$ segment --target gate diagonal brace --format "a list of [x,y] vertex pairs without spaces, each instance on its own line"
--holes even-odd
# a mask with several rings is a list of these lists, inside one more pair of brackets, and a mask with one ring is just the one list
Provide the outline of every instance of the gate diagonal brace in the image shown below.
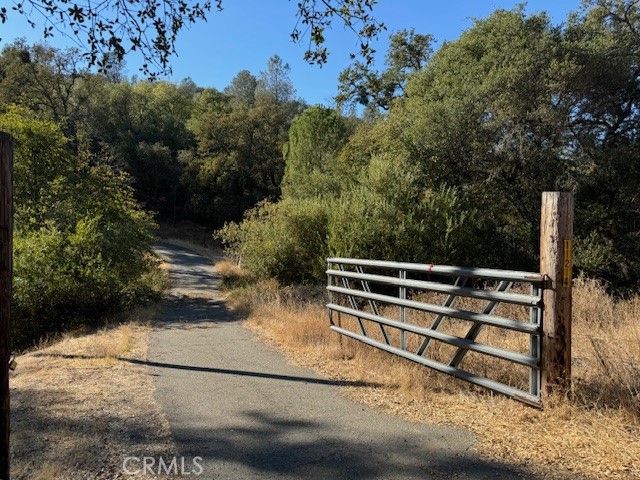
[[[368,303],[372,311],[376,316],[380,316],[379,309],[376,300],[369,299]],[[390,346],[390,341],[387,333],[383,325],[379,324],[382,335],[386,344]],[[368,281],[364,280],[360,280],[363,291],[371,294],[371,289]],[[355,269],[357,273],[363,274],[365,272],[361,266],[356,266]]]
[[[484,325],[476,322],[472,325],[467,334],[464,338],[471,341],[475,341],[482,329]],[[468,351],[462,348],[458,348],[452,359],[448,365],[452,367],[458,367],[464,358]],[[483,310],[481,314],[491,315],[499,303],[496,301],[489,301]],[[498,292],[505,292],[512,288],[514,282],[501,281],[496,290]]]
[[[357,320],[359,324],[362,334],[366,337],[368,336],[362,318],[358,317],[357,316]],[[355,299],[352,295],[347,295],[351,306],[355,310],[359,310],[357,303]],[[348,278],[342,276],[342,281],[343,287],[347,289],[351,289],[350,283]],[[344,266],[341,264],[338,265],[340,271],[345,271]]]
[[[416,353],[417,356],[422,356],[432,339],[429,337],[425,337],[422,343]],[[449,294],[445,300],[442,305],[447,308],[452,307],[458,297],[458,296],[453,294]],[[437,330],[440,324],[445,317],[443,314],[439,314],[429,328],[432,330]],[[455,281],[454,286],[459,287],[464,287],[467,282],[467,277],[457,277]]]

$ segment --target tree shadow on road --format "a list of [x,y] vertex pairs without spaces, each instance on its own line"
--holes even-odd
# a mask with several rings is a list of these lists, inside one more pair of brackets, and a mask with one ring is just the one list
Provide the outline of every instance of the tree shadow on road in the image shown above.
[[[231,375],[243,377],[253,377],[262,379],[304,383],[344,387],[378,387],[382,385],[374,382],[341,380],[333,380],[321,378],[279,374],[264,372],[229,369],[158,362],[120,356],[117,356],[113,359],[137,365],[141,365],[159,368],[165,368],[188,371],[224,375]],[[77,359],[86,360],[91,360],[100,359],[105,357],[87,355],[69,354],[45,353],[34,353],[33,357],[50,357],[61,358],[71,360]]]
[[481,459],[469,451],[453,450],[437,443],[438,438],[426,437],[417,443],[413,433],[402,436],[385,434],[364,438],[354,438],[336,431],[335,426],[307,420],[278,417],[262,411],[247,411],[225,427],[193,430],[179,426],[172,428],[172,435],[185,449],[180,454],[188,457],[201,456],[203,460],[205,478],[231,478],[235,475],[249,475],[253,478],[296,478],[361,479],[387,478],[402,479],[449,479],[453,478],[494,479],[536,478],[531,473],[502,464]]
[[164,329],[176,329],[213,327],[216,324],[235,322],[239,320],[238,316],[226,306],[224,301],[217,299],[194,298],[186,296],[171,296],[163,299],[161,316],[155,322],[154,327]]

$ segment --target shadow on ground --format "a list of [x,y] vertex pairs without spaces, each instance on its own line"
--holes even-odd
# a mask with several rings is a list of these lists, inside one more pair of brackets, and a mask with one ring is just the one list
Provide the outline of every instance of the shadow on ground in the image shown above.
[[186,458],[202,457],[204,470],[201,478],[220,480],[242,478],[279,479],[442,479],[463,478],[471,480],[537,478],[524,470],[481,458],[472,451],[473,439],[469,432],[399,421],[344,400],[336,390],[325,386],[373,386],[369,383],[326,380],[288,365],[280,355],[256,344],[215,294],[220,281],[211,268],[211,262],[185,248],[160,244],[157,249],[169,262],[173,283],[172,294],[166,301],[163,317],[152,337],[149,362],[120,357],[121,361],[153,366],[157,389],[156,398],[167,416],[173,438],[181,450],[175,453]]
[[227,308],[222,300],[215,299],[195,298],[184,296],[168,296],[162,303],[162,317],[156,320],[154,326],[158,328],[170,329],[177,328],[192,328],[200,326],[205,326],[210,327],[212,323],[226,323],[238,321],[238,316],[232,311]]
[[387,435],[383,438],[363,438],[357,441],[346,441],[327,424],[308,421],[295,420],[269,415],[262,411],[247,411],[225,428],[202,429],[195,432],[191,429],[186,431],[178,427],[172,430],[175,439],[182,445],[197,445],[180,453],[188,458],[198,456],[203,457],[204,475],[208,478],[226,478],[236,465],[239,473],[251,472],[263,478],[374,479],[378,478],[411,479],[445,479],[458,478],[481,479],[508,478],[534,478],[530,473],[508,466],[479,459],[473,455],[457,454],[442,448],[432,438],[426,439],[423,445],[414,445],[402,436]]
[[82,386],[56,385],[46,378],[38,388],[27,388],[11,389],[11,452],[10,460],[13,480],[53,479],[78,480],[110,480],[122,477],[122,467],[124,458],[131,456],[167,457],[174,454],[167,432],[162,430],[161,418],[155,413],[149,411],[147,404],[128,398],[125,392],[111,396],[97,394],[90,396],[81,394]]
[[[14,428],[20,429],[19,438],[13,433],[13,455],[27,455],[29,451],[44,449],[47,440],[66,432],[76,432],[77,440],[64,451],[65,456],[75,459],[75,470],[66,478],[112,478],[122,473],[121,467],[124,457],[161,456],[165,458],[183,455],[188,462],[195,457],[202,457],[203,473],[197,478],[210,479],[234,478],[228,472],[251,472],[260,478],[361,479],[495,479],[537,478],[525,470],[479,459],[471,455],[455,454],[438,446],[437,439],[429,438],[420,446],[412,445],[401,435],[346,441],[330,425],[315,421],[293,420],[280,416],[270,415],[258,410],[248,410],[225,427],[194,430],[172,429],[174,438],[181,444],[194,446],[176,452],[159,449],[154,452],[140,450],[140,443],[156,435],[145,418],[127,418],[127,432],[117,435],[121,454],[116,458],[110,458],[111,451],[104,448],[104,443],[123,419],[107,413],[101,413],[91,418],[61,415],[51,410],[54,405],[72,402],[64,393],[53,390],[48,391],[46,405],[41,402],[43,391],[23,390],[15,393],[12,415],[14,419],[28,419],[28,425],[14,420]],[[53,454],[41,456],[33,467],[22,468],[18,479],[29,479],[36,465],[45,461],[53,463],[59,460]],[[91,470],[96,463],[111,466],[100,473]]]
[[[136,359],[127,357],[117,356],[115,360],[129,363],[139,365],[195,372],[237,376],[242,377],[251,377],[263,379],[280,380],[286,381],[342,387],[375,387],[382,385],[378,383],[361,381],[333,380],[311,377],[276,374],[266,372],[239,370],[218,368],[167,363]],[[101,356],[70,354],[42,353],[35,353],[33,357],[49,357],[67,359],[95,360],[106,358]]]

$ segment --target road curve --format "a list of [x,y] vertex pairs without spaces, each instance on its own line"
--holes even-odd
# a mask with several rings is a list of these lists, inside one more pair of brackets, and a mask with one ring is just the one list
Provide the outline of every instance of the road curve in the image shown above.
[[529,476],[506,466],[483,459],[470,450],[474,438],[464,430],[409,423],[380,413],[351,401],[339,393],[345,382],[328,381],[309,370],[290,365],[281,355],[258,341],[228,311],[218,293],[219,280],[213,271],[211,261],[188,249],[167,243],[160,243],[156,251],[169,262],[173,285],[166,298],[161,320],[152,334],[148,358],[156,380],[156,398],[170,425],[172,435],[187,465],[185,472],[204,479],[492,479],[514,479]]

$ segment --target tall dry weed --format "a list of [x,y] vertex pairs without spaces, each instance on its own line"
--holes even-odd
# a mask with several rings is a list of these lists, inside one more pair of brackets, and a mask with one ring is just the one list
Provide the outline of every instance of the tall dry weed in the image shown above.
[[575,283],[573,305],[573,345],[572,358],[575,402],[586,408],[612,409],[620,409],[628,413],[630,418],[636,425],[640,425],[640,297],[623,300],[617,300],[608,295],[603,285],[597,281],[580,278]]

